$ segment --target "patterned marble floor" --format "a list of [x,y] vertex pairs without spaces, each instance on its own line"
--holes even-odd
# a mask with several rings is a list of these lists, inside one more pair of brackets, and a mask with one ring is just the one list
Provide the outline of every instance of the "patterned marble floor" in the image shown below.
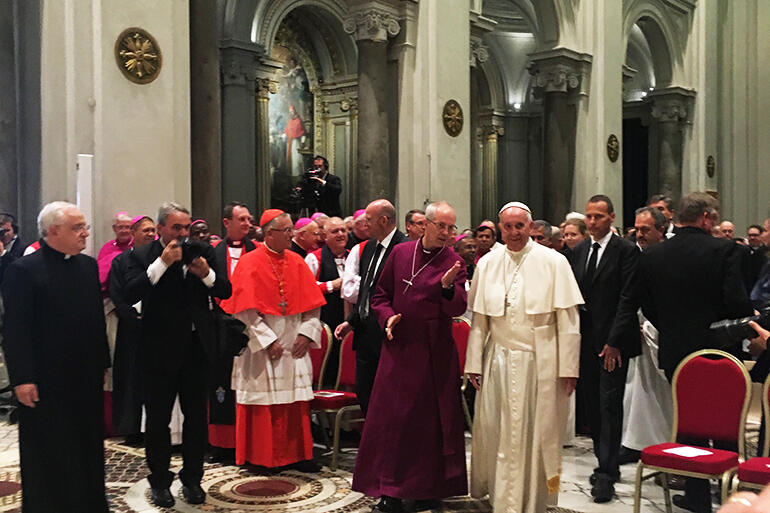
[[[112,439],[105,442],[107,492],[113,513],[141,512],[184,512],[242,513],[259,512],[268,513],[279,512],[354,513],[370,511],[375,500],[350,490],[355,449],[347,449],[343,455],[339,471],[333,472],[326,466],[318,474],[306,474],[294,471],[285,471],[278,473],[255,473],[238,467],[207,464],[202,485],[208,494],[206,503],[199,506],[187,505],[181,497],[181,486],[177,479],[172,487],[172,492],[177,498],[176,507],[169,509],[157,509],[150,504],[143,450],[121,445],[121,439]],[[590,439],[578,438],[574,446],[565,449],[563,482],[558,508],[550,508],[548,513],[623,513],[632,511],[634,465],[622,466],[622,481],[616,485],[617,500],[604,505],[592,503],[588,478],[595,464]],[[20,512],[21,492],[19,488],[18,444],[16,427],[3,421],[0,425],[0,512]],[[491,512],[488,502],[463,497],[443,502],[443,511],[460,512]],[[662,489],[649,481],[644,486],[642,512],[657,513],[665,511]],[[328,466],[330,458],[318,447],[318,462]],[[172,471],[179,471],[182,460],[176,455],[172,461]]]

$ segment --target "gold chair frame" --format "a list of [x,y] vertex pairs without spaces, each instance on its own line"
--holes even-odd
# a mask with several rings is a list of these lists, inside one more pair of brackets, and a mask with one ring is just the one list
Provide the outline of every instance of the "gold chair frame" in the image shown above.
[[[770,422],[767,421],[770,419],[770,402],[768,399],[768,394],[770,391],[770,375],[767,376],[762,388],[762,410],[765,420],[765,427],[764,431],[765,435],[762,450],[762,457],[768,457],[770,454]],[[730,491],[731,494],[737,492],[740,488],[761,491],[766,486],[748,482],[740,481],[736,472],[733,476]]]
[[[340,448],[340,435],[342,419],[346,413],[354,411],[362,411],[359,404],[340,407],[339,409],[328,409],[314,410],[320,413],[319,418],[324,434],[324,443],[327,449],[332,451],[332,455],[331,470],[335,472],[338,468]],[[342,356],[343,346],[346,342],[352,344],[352,334],[341,341],[337,376],[334,388],[335,391],[339,390],[341,372],[343,360]],[[333,438],[331,447],[330,448],[327,432],[328,426],[327,415],[335,414],[335,419],[333,429]],[[331,338],[330,340],[329,349],[322,365],[321,377],[323,377],[331,345]],[[349,422],[363,423],[365,419],[363,418],[349,420]],[[329,329],[327,325],[325,329]]]
[[[460,369],[462,378],[461,385],[461,398],[463,411],[469,431],[472,433],[473,425],[465,394],[468,384],[468,379],[467,375],[464,371],[464,369]],[[462,316],[457,316],[453,318],[453,322],[458,321],[465,323],[470,330],[471,323],[468,319]],[[467,343],[466,348],[467,350]]]
[[[730,469],[720,474],[708,474],[677,470],[645,464],[639,459],[635,480],[634,503],[634,513],[639,513],[641,504],[641,490],[643,481],[656,476],[663,474],[661,481],[664,491],[666,509],[667,513],[672,513],[672,505],[667,478],[667,474],[671,474],[704,479],[721,479],[721,494],[722,504],[726,502],[731,481],[737,470],[737,466]],[[684,366],[695,358],[706,355],[717,356],[728,359],[741,369],[746,383],[746,391],[740,416],[738,436],[738,448],[739,462],[745,461],[745,424],[750,404],[752,383],[748,372],[742,362],[732,355],[723,351],[711,349],[703,349],[690,354],[680,362],[675,370],[672,381],[672,392],[674,419],[672,429],[671,443],[676,443],[678,423],[678,414],[677,385],[679,373]],[[654,471],[647,475],[642,475],[646,468]]]

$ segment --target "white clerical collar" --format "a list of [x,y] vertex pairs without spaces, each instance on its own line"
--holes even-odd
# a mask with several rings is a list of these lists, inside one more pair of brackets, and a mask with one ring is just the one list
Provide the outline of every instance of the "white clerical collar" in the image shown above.
[[591,235],[592,244],[595,243],[599,243],[599,244],[602,248],[606,247],[606,246],[613,235],[613,234],[612,230],[609,230],[607,234],[605,236],[598,240],[594,239]]
[[276,251],[269,247],[269,245],[265,242],[263,242],[264,247],[268,250],[274,254],[279,255],[280,255],[284,252],[280,252]]
[[393,229],[379,244],[383,246],[386,250],[389,246],[391,242],[397,228],[395,226]]
[[518,258],[530,251],[535,243],[530,237],[527,242],[523,248],[519,251],[515,251],[510,249],[505,244],[505,250],[511,257]]

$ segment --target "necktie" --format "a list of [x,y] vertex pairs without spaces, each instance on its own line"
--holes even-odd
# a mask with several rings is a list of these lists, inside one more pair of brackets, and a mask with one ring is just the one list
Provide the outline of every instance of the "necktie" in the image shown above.
[[377,262],[384,246],[378,243],[368,267],[367,272],[364,276],[359,295],[358,306],[359,315],[361,319],[366,320],[369,314],[369,305],[370,289],[373,284],[374,279],[376,275],[377,266]]
[[585,289],[589,290],[592,282],[597,265],[598,253],[600,246],[599,242],[594,242],[591,248],[591,253],[589,258],[588,263],[583,280]]

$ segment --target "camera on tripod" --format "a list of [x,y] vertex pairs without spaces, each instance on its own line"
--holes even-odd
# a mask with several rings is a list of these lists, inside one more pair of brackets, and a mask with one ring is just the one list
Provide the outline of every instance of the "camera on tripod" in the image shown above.
[[302,213],[305,209],[311,213],[317,211],[319,201],[321,193],[320,189],[321,183],[314,178],[320,179],[324,174],[324,169],[318,165],[305,171],[303,177],[296,186],[292,189],[290,197],[292,202],[295,206],[296,211]]

